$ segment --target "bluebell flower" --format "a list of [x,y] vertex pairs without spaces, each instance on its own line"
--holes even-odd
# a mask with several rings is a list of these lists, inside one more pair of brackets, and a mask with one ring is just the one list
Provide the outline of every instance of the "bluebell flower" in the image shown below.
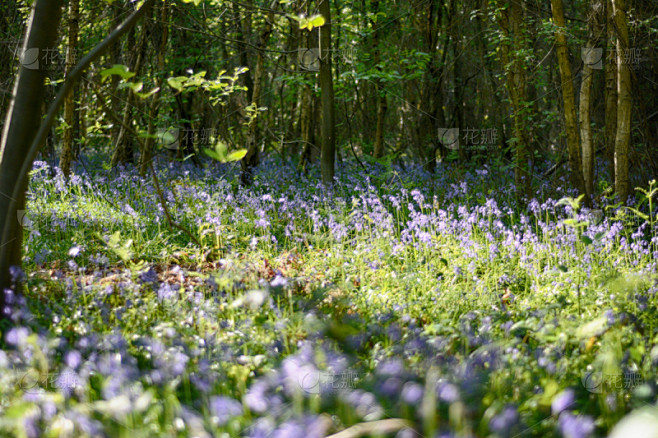
[[519,415],[515,407],[510,406],[506,406],[501,413],[493,417],[490,421],[489,426],[491,430],[499,435],[504,436],[511,436],[511,431],[518,422],[519,420]]
[[220,396],[215,396],[210,399],[210,410],[213,418],[219,426],[223,426],[232,418],[242,415],[242,405],[236,400],[228,397]]
[[30,333],[28,329],[24,327],[12,327],[5,335],[5,340],[9,345],[18,346],[22,346],[25,342]]
[[567,411],[563,411],[560,415],[558,422],[559,429],[565,438],[588,438],[594,431],[595,427],[593,419],[588,416],[579,415],[577,416]]
[[460,396],[459,394],[459,390],[456,385],[448,382],[439,382],[437,390],[438,395],[441,400],[448,403],[452,403],[458,400]]
[[553,415],[557,415],[564,411],[573,409],[575,402],[575,392],[571,389],[566,389],[554,397],[551,404],[551,408]]
[[422,399],[423,395],[423,386],[417,383],[413,382],[408,382],[403,385],[401,395],[401,399],[406,403],[411,405],[415,405],[419,404]]

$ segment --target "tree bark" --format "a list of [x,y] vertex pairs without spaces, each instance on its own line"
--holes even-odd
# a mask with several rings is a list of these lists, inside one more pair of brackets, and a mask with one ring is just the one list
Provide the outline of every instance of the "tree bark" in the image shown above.
[[[0,236],[8,235],[0,240],[0,317],[8,317],[4,312],[5,289],[13,289],[17,287],[10,274],[10,266],[22,266],[22,237],[23,231],[18,213],[25,211],[25,194],[28,183],[28,174],[21,174],[21,168],[29,147],[38,129],[41,118],[39,114],[34,114],[34,108],[41,108],[45,93],[45,81],[47,70],[38,66],[21,64],[13,92],[14,98],[9,107],[0,143],[0,196],[4,198],[0,204]],[[38,58],[40,61],[42,52],[56,46],[57,32],[61,15],[62,0],[38,0],[34,3],[28,22],[26,36],[22,54],[29,50],[38,50]],[[18,197],[13,196],[15,185],[19,186]]]
[[[74,131],[75,101],[76,89],[69,94],[64,103],[64,127],[62,149],[60,161],[60,168],[66,178],[70,175],[73,152]],[[68,27],[69,27],[68,45],[66,57],[66,76],[68,76],[75,64],[76,53],[78,40],[79,22],[79,0],[69,0],[69,7]]]
[[571,181],[572,185],[582,194],[586,193],[584,180],[582,172],[582,162],[580,150],[580,136],[575,101],[574,87],[568,53],[567,42],[565,34],[565,21],[562,0],[551,0],[552,14],[554,23],[557,28],[555,36],[556,40],[556,49],[561,79],[561,83],[567,139],[567,145],[569,158]]
[[617,127],[617,77],[616,56],[608,56],[614,54],[614,44],[615,34],[613,8],[610,0],[604,0],[606,9],[606,31],[607,37],[606,52],[604,56],[605,67],[605,152],[608,164],[610,182],[614,187],[615,179],[615,162],[614,158],[615,144],[615,139]]
[[[595,151],[591,131],[591,93],[593,77],[595,71],[590,63],[591,59],[586,59],[583,65],[581,86],[580,91],[579,114],[583,177],[585,185],[586,200],[586,205],[590,206],[592,197],[594,193],[594,173]],[[586,50],[591,50],[597,47],[600,39],[598,36],[601,29],[601,21],[600,16],[603,6],[598,0],[593,0],[591,4],[588,20],[588,38]]]
[[[134,150],[133,146],[128,141],[128,133],[124,126],[129,126],[133,118],[133,108],[135,104],[135,97],[133,93],[128,90],[125,96],[125,101],[122,113],[122,124],[118,128],[118,133],[114,141],[114,149],[111,161],[111,166],[114,167],[120,164],[127,164],[133,160]],[[147,33],[145,29],[142,29],[137,45],[136,54],[134,60],[134,66],[130,66],[137,77],[140,73],[146,50],[146,37]],[[115,107],[114,103],[118,99],[113,99],[113,110]],[[131,32],[128,39],[131,39],[131,35],[135,32]],[[117,90],[116,85],[112,89]],[[121,103],[117,102],[117,106]]]
[[[157,71],[154,75],[155,79],[155,87],[162,89],[162,80],[160,75],[164,74],[165,64],[165,59],[169,29],[169,19],[168,6],[167,2],[162,2],[156,10],[156,26],[160,27],[159,31],[155,34],[160,36],[160,41],[154,41],[155,48]],[[145,176],[152,159],[155,131],[155,123],[159,110],[159,106],[161,93],[160,92],[153,95],[149,108],[149,118],[147,128],[147,138],[143,143],[140,157],[139,170],[141,176]],[[157,18],[158,12],[160,16]]]
[[630,147],[631,121],[632,98],[631,91],[631,78],[629,66],[625,60],[625,54],[629,47],[629,40],[625,0],[612,0],[614,20],[617,32],[616,53],[617,81],[617,130],[615,138],[615,150],[614,154],[615,170],[615,190],[620,200],[625,204],[631,194],[628,170],[628,158]]
[[[384,137],[384,127],[387,108],[387,100],[383,88],[383,82],[380,77],[375,82],[376,87],[377,117],[373,154],[374,158],[379,158],[383,157],[385,152]],[[375,27],[373,34],[373,39],[372,43],[374,52],[373,60],[376,68],[381,71],[379,65],[381,61],[380,44],[380,35],[381,31],[377,22],[372,22],[373,27]],[[379,0],[372,1],[372,10],[376,18],[379,11]]]
[[330,0],[319,0],[319,11],[326,21],[320,29],[320,85],[322,94],[321,98],[322,110],[322,122],[321,131],[322,141],[321,164],[322,181],[325,186],[332,186],[335,170],[335,136],[334,113],[334,96],[332,70],[331,33],[331,21]]
[[241,161],[241,183],[244,185],[250,185],[254,169],[259,164],[260,156],[260,140],[259,111],[262,101],[262,94],[265,63],[264,52],[272,30],[274,15],[272,11],[278,6],[278,0],[273,0],[270,6],[271,12],[268,13],[265,24],[260,34],[257,49],[257,59],[250,104],[255,108],[255,111],[249,125],[249,130],[247,138],[247,153]]
[[[502,10],[499,25],[506,40],[501,46],[501,56],[504,66],[509,66],[506,75],[506,84],[513,112],[513,123],[515,136],[514,153],[515,183],[518,195],[530,196],[531,179],[528,149],[530,144],[526,120],[528,108],[526,91],[527,79],[527,73],[520,53],[525,47],[525,37],[523,27],[523,11],[521,5],[517,2],[512,2],[508,8]],[[503,6],[504,2],[500,2],[499,6]]]

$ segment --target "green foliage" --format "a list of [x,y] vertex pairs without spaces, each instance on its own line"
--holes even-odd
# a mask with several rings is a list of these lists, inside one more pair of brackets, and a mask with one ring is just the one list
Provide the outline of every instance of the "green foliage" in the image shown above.
[[204,150],[207,155],[215,160],[225,163],[226,162],[232,162],[241,160],[247,153],[247,149],[241,149],[227,154],[228,146],[224,142],[220,140],[216,144],[214,149],[206,149]]
[[298,17],[294,16],[290,17],[299,22],[299,29],[305,29],[309,31],[313,31],[313,28],[317,28],[322,27],[325,23],[325,19],[321,14],[317,14],[309,17],[301,16]]

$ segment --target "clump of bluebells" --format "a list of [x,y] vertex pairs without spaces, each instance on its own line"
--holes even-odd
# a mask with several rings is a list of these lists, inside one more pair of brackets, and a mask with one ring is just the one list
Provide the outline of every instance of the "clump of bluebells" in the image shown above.
[[318,170],[311,167],[308,176],[283,163],[264,163],[249,189],[238,186],[236,168],[215,163],[207,167],[165,162],[156,166],[171,218],[196,238],[201,248],[179,229],[170,227],[152,182],[130,168],[109,172],[88,166],[68,182],[42,162],[35,163],[24,224],[27,249],[24,271],[13,270],[21,290],[5,290],[7,323],[0,328],[0,431],[12,436],[188,436],[323,437],[361,423],[373,427],[389,425],[389,436],[555,436],[576,437],[605,436],[633,409],[656,404],[658,352],[656,259],[658,255],[656,213],[640,201],[633,212],[605,202],[588,211],[575,200],[559,201],[570,194],[543,181],[537,185],[537,198],[517,203],[512,171],[486,168],[470,172],[441,165],[433,175],[419,168],[391,169],[369,166],[366,173],[343,170],[330,190],[318,185]]

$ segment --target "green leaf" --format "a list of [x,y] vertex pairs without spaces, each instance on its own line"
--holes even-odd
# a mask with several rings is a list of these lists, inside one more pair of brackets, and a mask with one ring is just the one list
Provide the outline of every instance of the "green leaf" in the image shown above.
[[167,79],[167,82],[171,87],[180,92],[182,91],[184,86],[183,83],[188,80],[187,79],[186,77],[181,76],[177,77],[171,77]]
[[128,82],[124,85],[129,88],[135,93],[136,93],[140,92],[143,88],[143,84],[140,80],[139,82]]
[[581,241],[587,245],[589,245],[593,243],[592,239],[585,235],[581,235],[580,238]]
[[129,71],[128,67],[124,65],[117,64],[112,67],[108,69],[101,71],[100,73],[103,81],[108,77],[112,75],[116,75],[120,76],[123,80],[133,77],[136,73]]
[[156,93],[161,90],[159,89],[161,88],[157,87],[153,89],[152,90],[145,93],[135,93],[137,96],[143,99],[147,98]]
[[600,336],[606,329],[608,325],[607,317],[603,316],[595,319],[583,325],[577,329],[576,333],[576,337],[581,340],[589,339],[594,336]]
[[205,147],[204,151],[208,156],[218,161],[222,161],[222,157],[214,150],[206,148]]
[[323,16],[318,14],[307,18],[299,18],[300,25],[300,29],[306,29],[310,31],[315,27],[320,27],[324,25],[326,21]]
[[310,18],[310,24],[314,27],[320,27],[324,25],[325,23],[325,18],[321,15],[316,15]]
[[226,161],[229,162],[238,161],[245,157],[247,153],[247,149],[241,149],[231,153],[226,157]]

